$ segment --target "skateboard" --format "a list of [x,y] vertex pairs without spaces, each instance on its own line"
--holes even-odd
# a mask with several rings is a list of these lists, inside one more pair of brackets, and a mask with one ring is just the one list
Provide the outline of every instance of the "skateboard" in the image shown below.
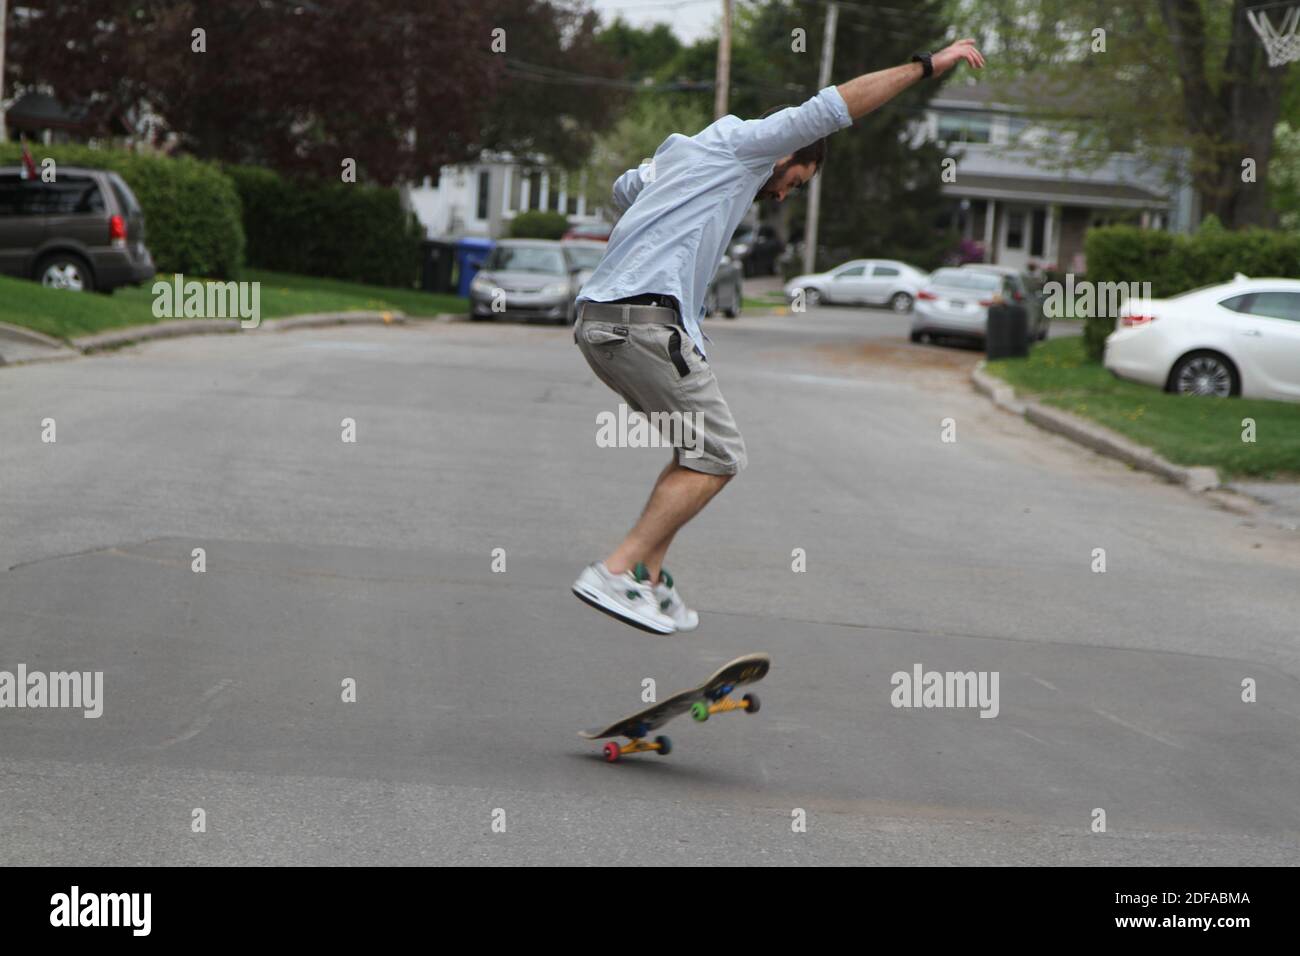
[[604,745],[603,752],[607,761],[614,762],[626,754],[653,751],[664,757],[672,751],[672,741],[666,736],[656,736],[652,742],[645,739],[649,733],[683,713],[690,712],[695,721],[704,722],[714,714],[740,710],[752,715],[759,710],[760,702],[756,694],[747,694],[738,700],[729,696],[736,687],[760,681],[768,672],[772,660],[767,654],[759,653],[742,656],[726,664],[701,685],[678,693],[631,715],[620,719],[606,727],[580,731],[578,735],[588,740],[622,736],[630,741],[624,745],[612,740]]

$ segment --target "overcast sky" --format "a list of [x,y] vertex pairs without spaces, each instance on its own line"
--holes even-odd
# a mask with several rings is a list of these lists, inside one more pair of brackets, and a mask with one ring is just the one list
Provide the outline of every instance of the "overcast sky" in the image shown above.
[[686,44],[713,33],[722,11],[722,0],[588,0],[601,15],[604,22],[609,23],[618,15],[634,26],[646,26],[658,22],[666,22],[672,27],[675,34]]

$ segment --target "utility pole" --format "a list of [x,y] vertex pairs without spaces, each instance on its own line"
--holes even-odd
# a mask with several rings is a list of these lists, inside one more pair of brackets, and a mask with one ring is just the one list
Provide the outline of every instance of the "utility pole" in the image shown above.
[[4,104],[4,73],[5,51],[5,28],[7,16],[7,0],[0,0],[0,143],[7,140]]
[[728,112],[731,47],[732,0],[723,0],[723,13],[716,70],[715,87],[715,119],[725,116]]
[[[803,257],[803,273],[812,273],[815,269],[815,259],[818,236],[820,195],[824,171],[819,169],[811,185],[807,208]],[[836,3],[832,2],[828,5],[819,71],[818,90],[823,89],[830,83],[837,24],[838,8]]]

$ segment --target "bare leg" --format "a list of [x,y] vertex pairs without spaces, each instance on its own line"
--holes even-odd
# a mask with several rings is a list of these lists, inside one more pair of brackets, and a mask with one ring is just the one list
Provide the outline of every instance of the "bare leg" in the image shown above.
[[640,518],[624,540],[605,561],[606,566],[613,574],[628,571],[639,562],[645,562],[651,581],[657,580],[664,555],[676,532],[692,518],[722,489],[732,476],[707,474],[679,466],[675,458],[661,473]]

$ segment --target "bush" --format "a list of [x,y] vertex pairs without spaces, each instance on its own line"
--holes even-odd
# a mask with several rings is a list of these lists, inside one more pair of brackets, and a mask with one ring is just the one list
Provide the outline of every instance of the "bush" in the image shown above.
[[537,210],[518,213],[511,222],[509,233],[511,238],[549,239],[554,240],[560,239],[569,227],[567,218],[559,212]]
[[242,199],[248,264],[256,268],[405,288],[413,287],[418,274],[423,230],[414,216],[403,208],[397,189],[358,184],[298,182],[262,168],[234,166],[226,168]]
[[[1122,225],[1089,230],[1085,245],[1090,282],[1150,283],[1152,297],[1163,298],[1200,287],[1230,281],[1237,272],[1252,277],[1300,277],[1300,235],[1261,229],[1227,231],[1215,217],[1209,215],[1195,234],[1180,235]],[[1115,329],[1115,316],[1088,317],[1083,333],[1089,357],[1098,362],[1103,356],[1105,338]]]
[[[44,158],[52,158],[58,166],[80,166],[116,171],[136,194],[145,216],[146,242],[160,273],[179,272],[202,277],[233,278],[243,264],[245,237],[241,222],[239,198],[231,182],[216,165],[185,157],[174,158],[152,153],[135,153],[65,144],[48,146],[36,143],[28,146],[39,169]],[[0,165],[22,164],[19,143],[1,143]]]

